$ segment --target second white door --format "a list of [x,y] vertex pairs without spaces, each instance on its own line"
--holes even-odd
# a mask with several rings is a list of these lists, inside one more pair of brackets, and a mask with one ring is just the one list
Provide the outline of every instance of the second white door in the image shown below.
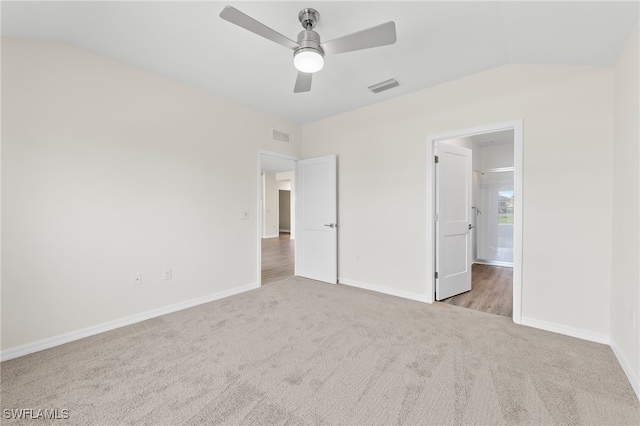
[[442,300],[467,291],[471,290],[471,265],[472,243],[471,233],[472,223],[472,151],[466,148],[440,143],[438,147],[438,162],[436,166],[436,266],[437,270],[436,287],[436,300]]
[[295,250],[295,275],[335,284],[337,280],[337,199],[336,156],[331,155],[297,161],[296,166],[297,211],[296,216],[297,224]]

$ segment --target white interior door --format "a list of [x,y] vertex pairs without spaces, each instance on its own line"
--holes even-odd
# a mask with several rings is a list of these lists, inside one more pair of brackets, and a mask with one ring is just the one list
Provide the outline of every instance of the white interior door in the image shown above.
[[472,242],[471,234],[472,222],[472,151],[466,148],[440,143],[438,147],[438,162],[436,166],[436,263],[437,267],[436,290],[436,300],[442,300],[466,291],[471,290],[471,264]]
[[296,161],[297,216],[295,254],[295,275],[335,284],[337,280],[337,212],[336,159],[334,155]]

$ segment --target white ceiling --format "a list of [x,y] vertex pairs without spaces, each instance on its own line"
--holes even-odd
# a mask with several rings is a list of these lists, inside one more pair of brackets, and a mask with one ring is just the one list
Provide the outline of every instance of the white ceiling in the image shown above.
[[471,136],[472,143],[474,148],[481,148],[487,146],[501,145],[503,144],[514,143],[514,129],[505,130],[494,132],[479,134]]
[[[326,2],[313,0],[302,2],[2,2],[2,36],[65,41],[299,123],[306,123],[509,63],[585,65],[613,65],[638,19],[639,1],[569,2]],[[311,92],[293,94],[296,75],[290,50],[222,20],[218,15],[226,4],[230,4],[293,40],[302,28],[297,18],[298,12],[305,7],[315,7],[322,16],[316,29],[325,41],[391,20],[396,22],[398,42],[394,45],[326,57],[325,68],[315,75]],[[402,83],[399,87],[376,95],[372,94],[367,86],[395,77]]]

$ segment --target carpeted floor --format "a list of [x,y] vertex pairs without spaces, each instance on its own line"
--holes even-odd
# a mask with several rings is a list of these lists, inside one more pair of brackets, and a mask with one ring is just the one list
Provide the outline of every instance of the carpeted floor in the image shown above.
[[[243,294],[192,308],[2,363],[1,409],[67,409],[70,419],[53,422],[60,425],[231,424],[582,424],[605,425],[640,424],[640,405],[609,347],[514,324],[509,319],[444,304],[429,305],[339,285],[335,286],[293,277]],[[15,424],[3,417],[2,424]],[[29,420],[25,424],[46,424]]]

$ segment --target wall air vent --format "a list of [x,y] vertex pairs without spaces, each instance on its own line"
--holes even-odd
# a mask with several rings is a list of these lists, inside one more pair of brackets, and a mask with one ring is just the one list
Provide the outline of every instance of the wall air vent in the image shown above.
[[400,84],[397,80],[392,78],[392,79],[387,80],[374,85],[368,87],[369,90],[376,94],[389,89],[399,86]]
[[278,141],[280,141],[288,143],[290,142],[290,134],[286,132],[274,129],[272,129],[272,139]]

